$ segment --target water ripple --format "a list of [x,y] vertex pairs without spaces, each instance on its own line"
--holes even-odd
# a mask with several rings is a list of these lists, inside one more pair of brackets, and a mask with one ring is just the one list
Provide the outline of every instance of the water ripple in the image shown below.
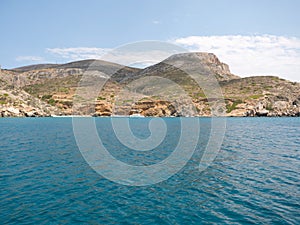
[[[201,139],[193,157],[181,171],[166,181],[152,186],[140,187],[120,186],[99,176],[89,167],[80,154],[73,137],[71,119],[31,118],[33,119],[0,119],[0,224],[7,224],[114,224],[230,224],[300,224],[299,210],[300,206],[300,120],[296,118],[233,118],[228,120],[226,136],[219,155],[212,165],[200,174],[197,168],[208,137],[209,119],[201,119]],[[140,158],[145,156],[142,163],[147,164],[156,162],[168,156],[170,152],[152,153],[148,155],[135,155],[127,149],[124,150],[120,143],[114,142],[109,132],[105,138],[107,146],[112,148],[112,154],[126,162],[134,163],[133,157]],[[97,125],[103,129],[109,130],[106,119],[96,119]],[[176,137],[169,134],[166,146],[175,146]],[[135,122],[143,123],[143,118]],[[143,127],[142,123],[136,125]]]

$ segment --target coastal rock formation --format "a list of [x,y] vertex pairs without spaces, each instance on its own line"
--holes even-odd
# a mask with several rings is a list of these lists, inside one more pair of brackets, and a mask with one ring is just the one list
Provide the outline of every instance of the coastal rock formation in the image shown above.
[[300,108],[300,104],[295,104],[295,100],[292,100],[286,99],[286,101],[275,101],[276,98],[269,98],[268,96],[264,96],[257,100],[254,100],[246,101],[246,103],[237,104],[234,110],[227,114],[229,116],[245,116],[250,117],[259,116],[257,117],[266,116],[273,117],[290,116],[294,117],[295,116],[299,116]]
[[[98,60],[86,60],[62,64],[45,64],[29,66],[8,70],[0,70],[0,117],[24,117],[60,115],[82,115],[105,116],[140,114],[146,116],[211,116],[211,103],[219,101],[218,98],[208,100],[204,92],[189,74],[191,73],[205,82],[213,75],[218,82],[223,94],[220,98],[224,99],[227,116],[300,116],[300,83],[292,82],[272,76],[260,76],[241,78],[231,73],[227,64],[223,63],[212,53],[195,52],[197,53],[185,53],[173,55],[161,62],[143,69],[133,68],[109,62]],[[76,90],[82,77],[87,71],[96,74],[100,74],[98,78],[104,80],[105,84],[96,98],[77,106],[77,110],[73,111],[74,99],[78,100],[81,96],[76,96]],[[132,82],[135,82],[134,89],[124,94]],[[153,79],[147,83],[149,77],[158,77],[161,79]],[[182,91],[177,91],[179,86]]]
[[41,117],[55,115],[62,114],[58,108],[50,105],[46,103],[41,100],[34,97],[22,90],[14,89],[13,91],[5,90],[0,90],[0,117]]
[[145,116],[151,116],[151,117],[155,116],[159,117],[168,116],[176,116],[176,112],[175,108],[170,102],[162,100],[151,101],[147,100],[149,101],[142,101],[137,103],[133,106],[131,111],[130,113],[131,115],[137,113],[139,113]]

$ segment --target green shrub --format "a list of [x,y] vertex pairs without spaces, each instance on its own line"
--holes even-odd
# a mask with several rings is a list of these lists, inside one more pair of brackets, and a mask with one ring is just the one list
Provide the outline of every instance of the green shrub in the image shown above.
[[60,102],[63,104],[69,107],[72,107],[73,106],[73,102],[69,101],[63,101],[65,102]]
[[273,106],[270,102],[270,104],[267,104],[266,108],[267,110],[272,111],[273,110]]
[[256,95],[251,95],[250,98],[253,99],[258,99],[264,96],[261,94],[254,94]]
[[226,104],[227,113],[229,113],[236,109],[238,104],[244,103],[242,102],[244,101],[237,99],[239,100],[234,101],[230,106],[230,104]]
[[48,101],[48,105],[49,104],[53,106],[55,105],[56,101],[52,98],[51,97]]
[[97,99],[98,100],[106,100],[106,98],[104,97],[99,96]]
[[52,95],[48,94],[49,95],[43,95],[41,99],[43,100],[47,100],[52,98]]

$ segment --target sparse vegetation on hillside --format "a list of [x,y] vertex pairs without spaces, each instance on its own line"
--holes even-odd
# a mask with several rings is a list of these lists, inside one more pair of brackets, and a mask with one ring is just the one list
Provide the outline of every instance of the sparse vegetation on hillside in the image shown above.
[[[290,82],[280,78],[271,76],[264,76],[241,78],[231,74],[227,66],[218,61],[214,55],[201,53],[202,60],[200,64],[193,61],[187,61],[194,56],[190,53],[172,56],[166,60],[143,70],[126,67],[119,65],[101,61],[94,69],[98,69],[104,73],[116,72],[103,88],[96,99],[89,99],[95,103],[96,115],[106,116],[112,113],[114,106],[118,106],[121,113],[130,114],[130,109],[147,115],[185,115],[188,110],[184,110],[180,113],[176,114],[176,110],[170,106],[170,102],[180,100],[182,109],[184,102],[190,97],[200,116],[209,116],[211,112],[207,97],[199,85],[186,71],[191,72],[199,80],[205,83],[208,79],[209,74],[215,73],[226,101],[226,112],[232,116],[241,115],[255,116],[257,112],[261,115],[296,115],[300,107],[300,83]],[[0,81],[3,90],[9,91],[15,95],[19,95],[19,90],[25,90],[33,97],[28,101],[23,101],[35,108],[39,104],[37,99],[60,110],[62,114],[72,114],[73,98],[84,104],[82,113],[90,111],[84,105],[87,100],[75,95],[76,90],[83,73],[82,69],[87,68],[92,61],[87,60],[63,65],[43,65],[20,68],[14,71],[6,71]],[[6,94],[0,94],[0,105],[5,106],[11,102],[16,108],[22,101],[15,99],[22,99],[23,97],[12,99]],[[134,81],[134,90],[124,93],[126,86],[130,86]],[[176,65],[178,59],[183,67],[179,69],[171,65]],[[201,69],[202,63],[206,70]],[[186,65],[181,63],[186,60]]]

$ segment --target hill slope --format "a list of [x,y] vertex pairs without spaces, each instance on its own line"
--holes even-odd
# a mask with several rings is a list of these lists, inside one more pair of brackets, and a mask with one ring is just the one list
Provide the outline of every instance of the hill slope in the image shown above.
[[185,106],[191,105],[195,108],[196,116],[211,116],[209,102],[204,93],[192,76],[199,81],[207,81],[211,76],[215,77],[219,84],[223,93],[228,116],[299,116],[300,102],[300,83],[291,82],[272,76],[262,76],[241,78],[231,73],[228,66],[221,62],[213,53],[184,53],[174,55],[157,64],[144,69],[138,69],[99,60],[85,60],[62,64],[45,64],[22,67],[11,70],[1,70],[0,83],[0,116],[34,116],[67,115],[74,114],[72,110],[73,100],[79,81],[86,72],[96,71],[105,77],[110,76],[103,89],[94,100],[94,111],[86,111],[83,106],[82,111],[75,114],[88,114],[99,116],[109,116],[113,114],[128,115],[138,113],[148,116],[190,116],[191,109]]

